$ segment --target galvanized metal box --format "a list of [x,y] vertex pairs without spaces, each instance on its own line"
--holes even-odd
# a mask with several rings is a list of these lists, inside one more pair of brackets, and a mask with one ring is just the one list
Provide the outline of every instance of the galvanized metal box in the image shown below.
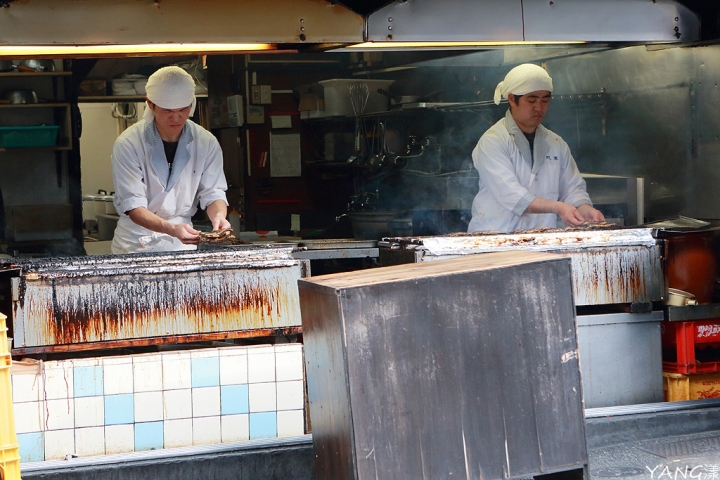
[[305,349],[307,383],[318,479],[356,479],[481,478],[485,480],[559,472],[586,473],[587,458],[578,351],[569,259],[552,254],[531,252],[506,252],[300,279],[298,283]]

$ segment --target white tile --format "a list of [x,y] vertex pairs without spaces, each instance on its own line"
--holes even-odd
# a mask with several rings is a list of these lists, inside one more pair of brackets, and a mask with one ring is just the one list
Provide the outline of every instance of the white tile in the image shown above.
[[191,390],[189,389],[175,390],[168,390],[163,392],[164,404],[164,419],[183,419],[192,417],[192,401]]
[[74,402],[72,398],[66,399],[50,400],[46,401],[46,413],[47,417],[45,425],[47,430],[53,430],[70,429],[74,428]]
[[275,381],[275,355],[273,349],[250,349],[248,355],[248,383],[254,383],[271,382]]
[[194,350],[190,353],[192,358],[216,358],[219,356],[217,348],[209,348],[205,349],[200,349]]
[[17,403],[13,405],[15,428],[16,433],[24,433],[39,432],[43,430],[45,409],[44,406],[44,402],[26,402],[24,403]]
[[123,365],[128,365],[128,364],[132,365],[133,361],[133,355],[118,355],[120,356],[104,357],[102,359],[102,363],[104,367],[108,366]]
[[193,418],[193,434],[192,436],[193,445],[203,445],[221,443],[221,435],[220,416],[214,417]]
[[294,436],[303,435],[305,432],[305,422],[303,410],[295,410],[291,411],[277,411],[277,427],[278,437]]
[[192,389],[192,417],[204,417],[220,415],[220,386],[216,387],[205,387]]
[[162,376],[162,364],[160,355],[140,355],[133,358],[133,366],[134,392],[138,392],[161,391],[163,387]]
[[231,349],[220,349],[220,385],[227,385],[248,384],[248,357],[246,349],[241,350]]
[[274,349],[276,353],[285,352],[302,352],[303,348],[303,343],[287,343],[285,344],[275,344]]
[[75,433],[74,429],[69,429],[67,430],[62,430],[46,431],[44,435],[45,455],[45,460],[58,460],[65,459],[66,455],[75,455]]
[[12,384],[12,399],[14,403],[26,402],[30,402],[42,400],[43,383],[41,374],[15,374],[11,376]]
[[104,363],[103,368],[104,395],[126,394],[133,393],[133,366],[132,361],[122,363]]
[[82,457],[98,455],[105,455],[105,429],[101,425],[100,427],[78,428],[75,431],[76,453],[78,456]]
[[105,444],[106,454],[112,454],[134,452],[134,425],[129,424],[127,425],[110,425],[105,427]]
[[238,414],[236,415],[223,415],[221,418],[221,424],[222,442],[233,442],[249,440],[249,414]]
[[163,419],[163,392],[159,391],[155,392],[150,392],[134,393],[134,414],[136,423],[144,422],[159,421]]
[[304,389],[303,380],[298,381],[280,382],[277,383],[277,410],[302,410],[304,407]]
[[96,357],[91,357],[89,358],[75,359],[71,360],[74,367],[91,367],[98,366],[102,365],[102,358]]
[[181,353],[174,352],[170,353],[162,353],[163,382],[163,390],[180,389],[189,389],[192,385],[191,362],[191,357],[189,353]]
[[276,383],[259,383],[257,384],[249,384],[248,390],[249,396],[249,409],[250,413],[274,411],[276,410]]
[[303,380],[303,358],[302,351],[298,350],[296,351],[287,351],[277,352],[275,356],[276,364],[276,378],[278,382],[292,380]]
[[74,399],[75,407],[75,427],[95,427],[104,425],[104,397],[100,396],[95,396],[93,397],[82,397]]
[[66,399],[74,396],[73,382],[74,382],[72,361],[51,361],[44,363],[45,389],[44,397],[48,400],[59,399]]
[[190,417],[185,419],[171,420],[166,420],[164,423],[164,448],[172,448],[190,446],[193,444],[193,421]]

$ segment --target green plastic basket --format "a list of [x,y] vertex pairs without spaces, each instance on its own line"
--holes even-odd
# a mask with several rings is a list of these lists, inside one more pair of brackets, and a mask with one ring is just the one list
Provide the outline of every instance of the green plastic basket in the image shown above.
[[59,130],[60,126],[8,126],[4,127],[0,127],[0,148],[35,148],[52,147],[56,145]]

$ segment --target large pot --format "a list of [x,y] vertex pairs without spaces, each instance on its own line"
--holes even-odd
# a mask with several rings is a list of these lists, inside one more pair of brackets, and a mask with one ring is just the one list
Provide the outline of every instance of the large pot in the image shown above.
[[351,221],[354,237],[357,239],[368,240],[378,240],[383,237],[396,236],[411,236],[413,233],[411,217],[403,213],[383,211],[358,211],[349,213]]
[[712,302],[713,291],[716,279],[717,259],[717,253],[715,249],[715,237],[718,232],[712,231],[674,232],[662,232],[661,237],[667,240],[667,253],[668,287],[684,291],[694,295],[698,304],[708,304]]

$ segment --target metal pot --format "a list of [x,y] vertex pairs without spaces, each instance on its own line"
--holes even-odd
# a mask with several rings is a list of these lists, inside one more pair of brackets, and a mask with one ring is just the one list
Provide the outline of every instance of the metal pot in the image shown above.
[[13,90],[6,92],[4,96],[7,101],[12,104],[34,104],[38,103],[38,98],[34,90],[26,89],[19,89],[17,90]]
[[30,71],[47,72],[51,72],[55,71],[55,64],[54,60],[44,60],[30,59],[28,60],[18,60],[16,65],[19,71]]
[[12,60],[0,60],[0,72],[8,72],[13,71],[15,67],[14,66]]

